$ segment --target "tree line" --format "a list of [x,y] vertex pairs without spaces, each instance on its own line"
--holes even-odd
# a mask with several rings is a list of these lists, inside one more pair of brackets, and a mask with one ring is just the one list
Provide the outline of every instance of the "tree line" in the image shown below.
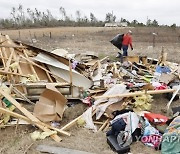
[[[116,15],[110,12],[106,13],[104,21],[100,20],[92,13],[89,14],[89,17],[85,15],[82,15],[81,11],[79,10],[78,9],[75,13],[75,18],[71,17],[73,16],[68,16],[66,11],[65,8],[61,7],[59,9],[59,19],[58,19],[52,15],[51,11],[48,9],[45,11],[41,11],[36,8],[34,9],[27,8],[26,11],[20,3],[17,8],[13,7],[12,8],[10,13],[11,17],[10,18],[0,19],[0,28],[21,28],[42,27],[46,27],[67,26],[92,26],[101,27],[105,25],[105,23],[113,22],[117,22],[117,21]],[[121,18],[118,22],[127,22],[128,26],[134,26],[132,27],[140,26],[144,27],[147,26],[151,26],[155,27],[162,26],[168,26],[166,25],[159,25],[158,21],[154,19],[155,20],[148,19],[146,23],[145,24],[137,21],[138,20],[129,21],[123,18]],[[171,27],[175,28],[177,24],[174,24],[169,27]]]

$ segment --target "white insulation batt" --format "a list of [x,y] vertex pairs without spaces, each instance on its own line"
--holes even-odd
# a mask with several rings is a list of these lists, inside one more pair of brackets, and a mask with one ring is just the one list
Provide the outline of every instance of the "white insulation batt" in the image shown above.
[[[46,54],[42,53],[38,54],[36,57],[32,58],[37,61],[48,65],[48,67],[53,74],[54,72],[54,74],[68,82],[70,82],[70,74],[69,70],[70,72],[69,66],[66,65],[62,63],[56,59]],[[75,86],[79,87],[83,87],[84,89],[88,89],[92,86],[92,82],[87,78],[78,72],[72,69],[72,84]]]

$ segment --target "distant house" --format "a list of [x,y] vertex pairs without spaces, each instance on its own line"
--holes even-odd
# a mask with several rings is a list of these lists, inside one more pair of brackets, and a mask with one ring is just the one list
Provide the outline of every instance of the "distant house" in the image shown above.
[[127,22],[114,22],[110,23],[106,23],[105,26],[106,27],[127,27],[128,23],[127,25]]

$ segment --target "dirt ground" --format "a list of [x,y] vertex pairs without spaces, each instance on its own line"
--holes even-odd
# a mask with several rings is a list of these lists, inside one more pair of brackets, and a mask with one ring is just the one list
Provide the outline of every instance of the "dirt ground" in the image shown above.
[[[153,58],[158,58],[163,46],[166,53],[168,53],[168,60],[174,62],[179,63],[180,51],[180,29],[160,28],[125,28],[85,27],[60,27],[58,28],[28,29],[20,30],[4,30],[0,32],[4,34],[8,34],[12,39],[16,39],[50,51],[57,48],[63,48],[67,50],[71,53],[81,53],[85,52],[92,51],[99,54],[99,57],[103,57],[109,55],[112,60],[118,60],[114,58],[119,50],[109,43],[109,39],[110,40],[118,33],[124,33],[131,29],[133,33],[133,39],[134,49],[133,51],[129,51],[129,55],[146,55]],[[37,145],[42,144],[52,145],[85,151],[100,154],[112,154],[114,153],[107,144],[106,139],[105,132],[94,133],[91,131],[84,128],[79,128],[76,126],[68,130],[73,134],[69,137],[62,137],[63,141],[59,143],[56,143],[49,138],[39,141],[34,141],[30,138],[30,134],[37,129],[32,126],[25,125],[23,126],[13,127],[9,127],[0,130],[0,153],[5,154],[12,154],[16,153],[21,154],[36,154],[40,153],[35,150]],[[61,123],[62,127],[66,123],[80,115],[84,112],[87,106],[79,103],[68,108],[65,112],[63,120]],[[136,154],[148,154],[152,153],[155,154],[159,154],[161,151],[156,151],[151,148],[146,146],[139,142],[131,144],[131,153]],[[162,113],[162,110],[166,108],[166,104],[168,103],[168,100],[164,98],[164,95],[155,95],[154,100],[152,104],[152,111],[158,113]],[[158,34],[155,39],[154,43],[155,47],[153,47],[153,38],[152,33],[154,32]],[[179,101],[173,102],[172,106],[176,106],[180,103],[180,99]],[[32,43],[32,39],[36,39],[37,42]],[[29,110],[32,111],[32,107],[28,106]],[[51,33],[51,39],[50,36],[50,31]]]

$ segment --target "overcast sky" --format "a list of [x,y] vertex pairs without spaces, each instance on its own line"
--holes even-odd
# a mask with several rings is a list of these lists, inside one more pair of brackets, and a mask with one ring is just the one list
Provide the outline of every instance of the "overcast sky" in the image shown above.
[[105,20],[105,17],[106,13],[114,11],[113,12],[113,14],[116,15],[118,21],[122,18],[121,17],[131,21],[135,19],[140,22],[146,23],[147,19],[148,18],[152,20],[156,19],[157,20],[159,24],[170,25],[174,24],[175,23],[180,26],[180,0],[0,0],[0,18],[5,18],[10,17],[10,13],[13,6],[17,8],[19,4],[22,4],[25,10],[29,8],[33,9],[36,8],[41,11],[46,11],[44,10],[49,9],[55,17],[60,18],[59,7],[64,7],[68,16],[72,16],[71,15],[75,18],[75,13],[78,9],[80,11],[82,16],[86,15],[89,19],[89,15],[91,11],[95,16],[97,18],[100,20]]

